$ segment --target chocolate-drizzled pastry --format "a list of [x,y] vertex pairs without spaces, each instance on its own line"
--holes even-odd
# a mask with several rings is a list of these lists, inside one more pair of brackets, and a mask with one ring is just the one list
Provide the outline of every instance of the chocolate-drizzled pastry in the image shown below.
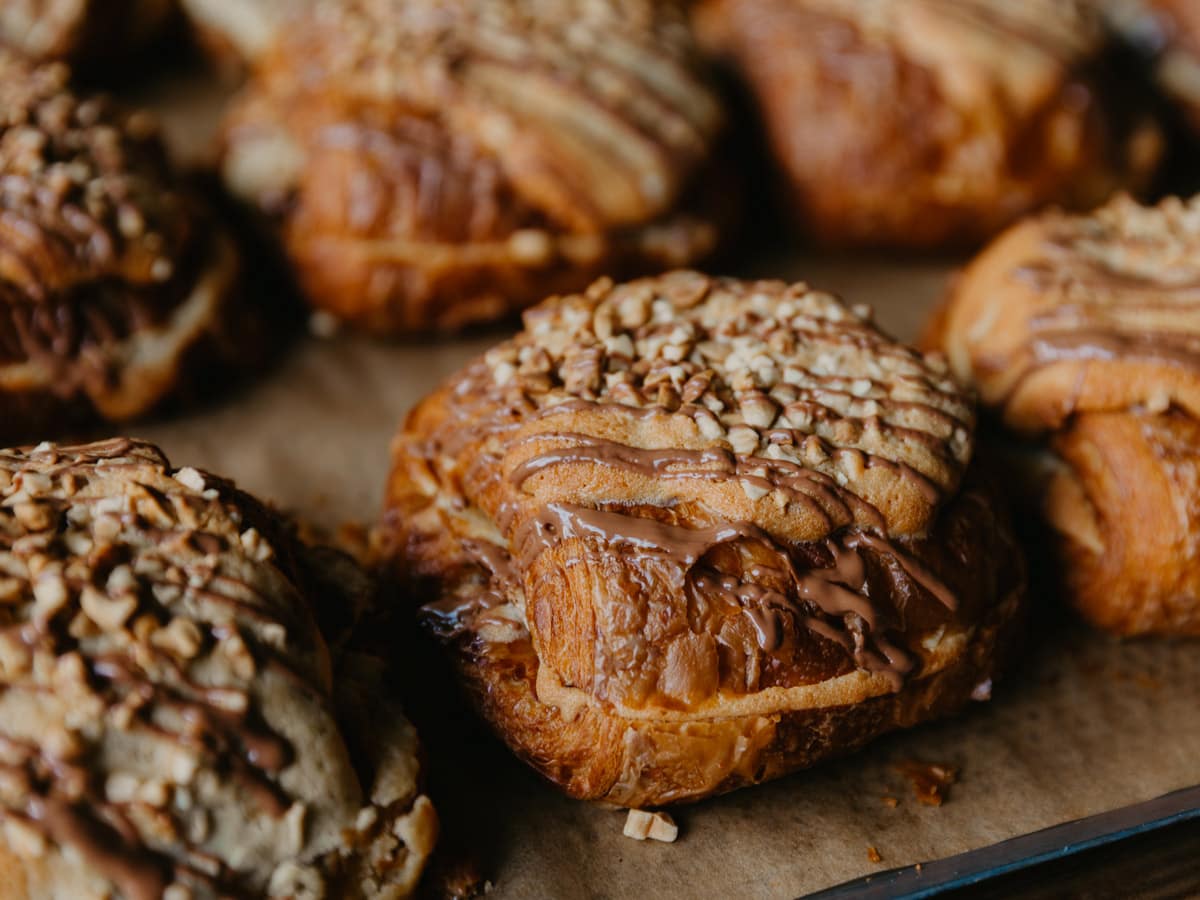
[[174,0],[5,0],[0,5],[0,44],[31,59],[64,59],[77,63],[99,63],[119,60],[122,55],[141,46],[161,31],[175,9]]
[[1022,214],[1051,201],[1089,209],[1120,187],[1137,188],[1157,164],[1162,142],[1157,127],[1112,101],[1095,76],[1109,43],[1096,11],[1082,0],[704,0],[697,13],[700,33],[715,49],[731,58],[756,96],[776,159],[789,182],[796,216],[813,238],[821,242],[927,248],[976,242],[990,236]]
[[310,301],[342,318],[383,333],[456,328],[501,317],[553,291],[578,289],[603,272],[632,268],[655,269],[691,262],[715,246],[714,224],[680,204],[707,159],[720,118],[717,100],[697,70],[697,56],[680,4],[647,0],[438,0],[352,0],[317,3],[310,17],[291,25],[258,67],[257,76],[228,122],[224,172],[235,193],[278,215],[283,242]]
[[1119,633],[1200,633],[1200,572],[1192,561],[1200,551],[1200,203],[1169,199],[1150,209],[1122,197],[1090,216],[1070,216],[1055,212],[1023,222],[1001,237],[966,270],[934,327],[930,342],[947,350],[954,371],[977,386],[983,402],[1011,429],[1044,445],[1041,491],[1045,515],[1059,539],[1062,573],[1074,603],[1094,624]]
[[340,557],[337,580],[325,575],[331,561],[298,541],[280,518],[226,482],[190,468],[174,469],[155,447],[126,439],[93,444],[0,452],[0,899],[123,897],[127,900],[230,897],[351,898],[410,896],[436,835],[436,816],[419,788],[416,737],[401,713],[378,700],[378,674],[354,646],[317,628],[326,604],[339,614],[364,606]]
[[552,299],[526,313],[524,331],[468,366],[418,406],[396,440],[383,529],[386,548],[432,629],[453,648],[464,680],[484,714],[519,755],[572,795],[639,807],[689,800],[775,777],[861,745],[880,733],[953,711],[992,676],[1023,598],[1022,563],[989,495],[967,474],[973,449],[973,408],[940,362],[894,343],[869,324],[868,313],[801,285],[714,279],[678,272],[619,286],[600,280],[584,294]]
[[68,71],[60,64],[28,65],[0,51],[0,442],[18,442],[57,432],[86,419],[127,420],[147,413],[182,386],[208,375],[206,362],[228,369],[246,356],[246,346],[255,336],[250,313],[237,304],[238,256],[232,242],[197,199],[171,177],[159,138],[145,115],[122,113],[101,97],[76,95],[67,85]]

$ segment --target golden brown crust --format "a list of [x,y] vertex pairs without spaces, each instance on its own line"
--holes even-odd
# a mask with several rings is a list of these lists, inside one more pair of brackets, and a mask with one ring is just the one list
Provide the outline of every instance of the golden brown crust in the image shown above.
[[1044,498],[1046,516],[1063,538],[1064,573],[1076,605],[1097,625],[1122,633],[1200,631],[1200,610],[1190,561],[1200,528],[1194,509],[1199,497],[1195,470],[1200,461],[1200,352],[1200,204],[1172,199],[1150,209],[1123,198],[1087,217],[1046,214],[1012,228],[969,266],[959,281],[930,338],[946,351],[956,373],[977,385],[984,404],[997,411],[1004,424],[1026,436],[1047,439],[1056,459]]
[[237,355],[251,333],[248,312],[234,306],[240,263],[233,243],[196,199],[172,180],[157,136],[145,115],[121,113],[102,97],[77,95],[68,88],[68,71],[58,63],[31,67],[0,51],[0,345],[0,411],[0,441],[36,438],[57,418],[57,433],[72,418],[94,417],[120,422],[148,413],[177,388],[190,362],[206,352],[221,360]]
[[697,55],[677,4],[614,0],[583,6],[561,1],[436,4],[360,0],[347,4],[318,3],[263,59],[256,77],[227,123],[224,171],[233,191],[280,218],[284,244],[312,301],[378,332],[454,328],[499,317],[555,290],[579,289],[603,271],[684,265],[708,253],[716,243],[715,227],[702,213],[681,209],[682,198],[709,154],[719,120],[717,101],[698,72]]
[[362,576],[301,544],[281,519],[226,482],[189,468],[174,469],[155,447],[125,439],[80,446],[0,451],[0,683],[0,823],[5,851],[0,857],[0,898],[159,898],[174,884],[196,899],[243,894],[279,897],[402,897],[413,891],[437,827],[429,801],[420,794],[415,735],[398,711],[363,700],[378,690],[379,672],[349,643],[331,659],[330,642],[342,638],[317,628],[324,606],[362,608]]
[[0,7],[0,44],[34,60],[61,59],[80,64],[112,63],[121,60],[122,55],[141,46],[161,32],[175,10],[173,0],[6,0]]
[[976,488],[959,489],[971,452],[972,408],[939,364],[884,338],[860,311],[802,285],[724,280],[680,272],[619,286],[598,282],[586,294],[553,299],[526,313],[526,331],[479,359],[416,407],[396,441],[383,530],[388,553],[416,596],[428,598],[427,619],[458,650],[465,677],[486,715],[518,753],[574,795],[637,806],[688,800],[777,776],[954,705],[989,675],[997,631],[1020,611],[1022,566],[1006,530]]
[[1056,471],[1048,487],[1047,516],[1064,541],[1064,576],[1085,616],[1101,627],[1120,634],[1200,634],[1200,572],[1189,563],[1200,550],[1200,424],[1191,415],[1176,410],[1158,415],[1135,411],[1081,414],[1052,439],[1054,452],[1064,465]]
[[973,243],[990,236],[1022,214],[1052,201],[1089,209],[1117,188],[1143,185],[1160,156],[1159,132],[1146,121],[1131,130],[1110,114],[1112,105],[1090,73],[1105,50],[1105,39],[1095,12],[1083,3],[938,0],[708,0],[698,8],[699,29],[708,42],[735,61],[758,100],[774,153],[790,182],[797,216],[814,238],[827,243],[927,247]]

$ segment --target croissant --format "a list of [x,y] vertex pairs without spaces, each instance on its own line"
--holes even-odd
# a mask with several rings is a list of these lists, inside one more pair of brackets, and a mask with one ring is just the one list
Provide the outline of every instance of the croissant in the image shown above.
[[262,59],[252,83],[227,122],[223,171],[233,192],[275,216],[284,246],[308,299],[338,317],[375,331],[451,330],[501,317],[551,292],[581,288],[602,272],[677,265],[696,260],[714,247],[717,228],[701,207],[693,211],[685,197],[710,154],[721,116],[717,100],[699,71],[699,59],[678,3],[646,0],[450,0],[316,2],[310,16],[291,25]]
[[697,5],[697,27],[705,44],[731,61],[757,101],[772,150],[790,188],[790,208],[810,236],[821,243],[927,249],[976,243],[994,234],[1023,214],[1051,202],[1089,209],[1118,188],[1142,187],[1157,166],[1163,143],[1159,129],[1119,75],[1105,72],[1110,44],[1094,4],[1072,0],[705,0]]
[[1053,212],[1024,221],[1002,236],[965,270],[930,334],[930,344],[945,348],[955,373],[977,385],[982,401],[1007,427],[1043,448],[1043,463],[1035,467],[1046,520],[1054,531],[1068,593],[1083,615],[1098,626],[1120,634],[1200,633],[1200,574],[1191,561],[1200,550],[1200,254],[1200,201],[1172,198],[1150,208],[1121,197],[1088,217]]
[[434,633],[443,638],[481,712],[519,756],[572,796],[638,807],[686,801],[764,781],[861,746],[879,734],[957,710],[972,696],[983,698],[1016,633],[1024,602],[1023,564],[1003,515],[971,468],[974,407],[937,358],[925,358],[885,337],[857,310],[802,284],[733,281],[677,272],[620,285],[602,279],[582,294],[553,298],[525,313],[525,330],[473,362],[418,405],[396,438],[383,522],[383,552]]
[[68,70],[60,64],[29,65],[0,50],[0,442],[30,440],[93,420],[124,421],[150,413],[169,397],[243,367],[262,337],[255,308],[239,303],[239,255],[231,239],[199,200],[169,173],[164,150],[151,121],[143,114],[121,112],[101,96],[80,95],[68,88]]
[[174,0],[5,0],[0,5],[0,44],[22,55],[36,60],[63,59],[79,64],[115,63],[129,52],[142,46],[161,32],[175,10]]
[[[379,691],[380,662],[358,648],[356,633],[366,619],[365,578],[347,558],[303,545],[281,518],[221,479],[190,468],[174,469],[156,447],[136,441],[117,439],[95,444],[0,451],[0,751],[4,788],[0,795],[0,900],[210,898],[227,897],[398,898],[411,896],[436,837],[437,815],[419,788],[418,748],[413,728]],[[326,632],[321,622],[347,622]]]

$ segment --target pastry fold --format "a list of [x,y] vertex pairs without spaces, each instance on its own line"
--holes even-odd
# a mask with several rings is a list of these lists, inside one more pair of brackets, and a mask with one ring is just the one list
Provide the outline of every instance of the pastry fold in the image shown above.
[[1051,213],[1025,221],[1001,237],[964,271],[931,332],[930,343],[944,348],[956,373],[977,385],[982,400],[1008,428],[1041,447],[1044,458],[1036,476],[1045,515],[1059,538],[1063,576],[1075,605],[1095,624],[1118,633],[1200,633],[1200,618],[1194,558],[1200,547],[1198,464],[1200,460],[1200,273],[1200,204],[1172,198],[1148,208],[1122,197],[1088,217]]
[[703,41],[731,61],[757,102],[774,155],[790,189],[790,209],[813,238],[824,243],[919,248],[969,245],[990,237],[1023,214],[1051,202],[1090,209],[1116,189],[1143,186],[1157,165],[1163,143],[1157,125],[1144,113],[1144,97],[1132,98],[1119,76],[1104,75],[1110,44],[1094,4],[1051,0],[706,0],[696,6],[697,27]]
[[688,196],[707,161],[722,117],[716,97],[707,84],[683,12],[675,2],[490,0],[484,3],[381,0],[353,0],[347,3],[320,2],[281,34],[227,122],[223,170],[233,190],[275,219],[302,288],[316,306],[381,333],[455,328],[504,316],[556,290],[580,289],[602,272],[681,265],[707,254],[716,244],[715,224]]
[[347,558],[302,544],[286,521],[221,479],[190,468],[174,469],[155,447],[121,438],[101,443],[0,451],[0,834],[0,900],[192,897],[400,898],[412,895],[436,836],[437,818],[422,792],[416,734],[397,708],[380,695],[381,664],[358,646],[370,596],[367,579]]
[[859,746],[884,731],[952,711],[991,677],[1023,603],[1023,566],[996,505],[968,471],[973,443],[973,408],[942,366],[882,336],[861,311],[803,285],[723,280],[679,272],[617,286],[601,280],[584,294],[552,299],[526,313],[524,332],[477,360],[417,406],[396,439],[383,528],[385,551],[434,632],[452,647],[465,683],[486,716],[517,753],[572,795],[637,807],[690,800],[770,778]]
[[154,127],[144,114],[121,112],[101,96],[78,95],[68,86],[69,72],[62,64],[30,65],[0,51],[0,440],[15,442],[56,434],[90,420],[124,421],[150,413],[168,397],[245,365],[245,355],[261,334],[254,308],[239,304],[239,255],[230,237],[192,193],[172,177]]

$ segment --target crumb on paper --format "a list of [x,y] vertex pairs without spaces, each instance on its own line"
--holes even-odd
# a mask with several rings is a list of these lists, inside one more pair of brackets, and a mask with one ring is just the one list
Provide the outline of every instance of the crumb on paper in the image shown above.
[[894,809],[898,806],[898,798],[890,795],[884,795],[881,799],[884,806]]
[[931,806],[941,806],[947,798],[949,787],[957,781],[959,773],[958,768],[946,764],[921,762],[916,760],[906,760],[895,764],[894,769],[909,778],[918,802]]
[[670,815],[660,812],[650,812],[642,810],[630,809],[622,832],[627,837],[641,841],[648,839],[668,843],[674,842],[678,835],[678,827]]
[[867,857],[870,862],[877,864],[883,862],[883,858],[875,846],[869,846],[867,849]]

